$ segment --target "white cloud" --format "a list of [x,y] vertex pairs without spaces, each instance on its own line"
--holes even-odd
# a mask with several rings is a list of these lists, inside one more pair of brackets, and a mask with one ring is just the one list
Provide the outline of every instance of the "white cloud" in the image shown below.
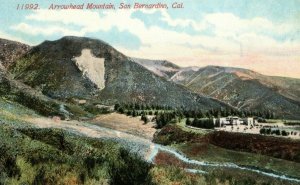
[[170,16],[166,10],[161,10],[162,15],[161,20],[166,22],[168,25],[173,26],[179,26],[184,27],[191,26],[197,31],[203,31],[208,26],[203,22],[197,21],[190,19],[181,19],[177,18],[175,19]]
[[27,21],[28,20],[32,20],[45,22],[56,23],[62,23],[66,25],[76,25],[81,27],[83,28],[79,31],[83,33],[91,32],[95,32],[99,30],[99,24],[101,21],[99,14],[97,12],[78,10],[68,10],[54,11],[44,10],[40,10],[33,14],[26,16]]
[[[73,10],[50,11],[48,10],[39,10],[25,17],[26,20],[39,22],[42,24],[36,25],[32,25],[28,23],[21,23],[17,25],[10,27],[15,30],[20,31],[32,35],[43,35],[47,36],[59,33],[64,35],[68,35],[83,36],[88,33],[92,32],[96,32],[100,30],[99,25],[101,21],[99,14],[91,11]],[[71,29],[70,28],[71,25],[79,27],[79,30]]]
[[[12,29],[32,35],[43,35],[48,36],[56,34],[83,36],[89,33],[95,33],[99,31],[107,32],[115,27],[120,31],[127,31],[139,38],[142,44],[140,48],[136,50],[132,50],[125,47],[115,46],[126,55],[137,57],[160,59],[168,59],[174,61],[182,65],[196,65],[211,64],[243,66],[244,57],[253,56],[259,56],[261,61],[266,61],[260,58],[263,58],[275,61],[274,56],[286,56],[286,60],[293,61],[300,57],[300,46],[299,42],[293,41],[288,41],[280,42],[273,38],[272,35],[283,35],[295,31],[294,25],[286,23],[276,24],[266,19],[262,18],[242,19],[230,13],[214,13],[204,15],[201,20],[183,19],[175,19],[170,16],[167,11],[161,11],[162,15],[161,19],[172,26],[178,26],[185,27],[192,26],[195,30],[200,32],[198,35],[191,35],[187,33],[162,28],[156,25],[146,26],[142,20],[132,17],[134,10],[103,11],[101,15],[97,12],[77,10],[50,11],[46,10],[41,10],[26,16],[25,22],[13,26]],[[215,36],[201,35],[201,31],[206,29],[211,29]],[[152,11],[143,10],[142,13],[152,13],[159,10]],[[72,25],[80,29],[71,29]],[[32,24],[33,21],[39,24]],[[239,53],[243,51],[243,56]]]
[[58,26],[35,26],[25,23],[21,23],[19,24],[11,27],[11,28],[17,31],[22,31],[20,32],[26,33],[32,35],[40,35],[49,36],[55,34],[60,33],[64,35],[70,35],[83,36],[85,32],[81,31],[75,31]]
[[15,36],[14,36],[10,34],[8,34],[4,32],[0,31],[0,38],[1,38],[5,39],[19,42],[27,44],[32,45],[32,43],[24,40],[22,38]]
[[212,14],[208,14],[204,16],[203,22],[208,23],[206,24],[211,24],[215,27],[216,33],[217,35],[224,36],[233,36],[246,33],[267,33],[276,35],[285,34],[290,33],[288,32],[294,31],[294,26],[286,23],[276,24],[264,18],[258,17],[250,19],[242,19],[230,13],[214,13]]
[[[35,21],[39,23],[34,25],[29,23],[24,22],[17,25],[12,26],[12,29],[32,35],[43,35],[48,36],[56,34],[83,36],[87,33],[101,31],[108,31],[114,27],[118,28],[121,31],[127,31],[137,36],[141,40],[143,45],[149,46],[153,49],[158,48],[160,46],[178,45],[178,47],[183,48],[183,45],[188,44],[195,47],[197,45],[205,43],[206,47],[216,48],[221,48],[226,45],[227,51],[232,47],[236,47],[235,45],[221,38],[213,38],[205,36],[192,36],[185,33],[180,33],[175,31],[163,29],[158,26],[152,26],[148,29],[145,25],[144,22],[139,19],[130,17],[135,10],[117,11],[104,11],[102,16],[95,12],[78,10],[69,10],[55,11],[41,10],[25,17],[26,20]],[[70,29],[70,25],[81,27],[78,30]],[[186,25],[186,23],[176,20],[174,24],[179,24]],[[155,51],[157,52],[169,54],[169,52],[161,50]],[[171,17],[165,12],[164,15],[169,17],[168,18],[171,22]]]
[[[208,48],[220,50],[225,47],[227,52],[231,52],[239,48],[237,44],[220,37],[210,37],[202,35],[193,36],[186,33],[177,32],[173,30],[164,29],[158,26],[154,26],[146,27],[143,21],[137,18],[132,18],[131,16],[134,11],[126,11],[106,12],[104,16],[101,19],[100,25],[102,25],[108,29],[115,27],[122,31],[127,31],[137,36],[141,41],[143,46],[138,50],[136,51],[125,50],[130,53],[129,54],[138,52],[144,55],[150,56],[150,53],[155,54],[156,57],[160,52],[160,56],[164,56],[177,54],[178,52],[182,54],[183,49],[187,51],[192,50],[184,45],[188,44],[190,46],[195,47],[197,51],[202,50],[196,47],[200,45],[198,44],[204,45]],[[188,53],[190,52],[183,52]]]

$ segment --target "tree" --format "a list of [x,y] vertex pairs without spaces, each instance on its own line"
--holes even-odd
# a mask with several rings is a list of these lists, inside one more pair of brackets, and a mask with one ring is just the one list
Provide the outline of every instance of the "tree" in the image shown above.
[[148,117],[146,115],[142,114],[141,119],[144,123],[145,124],[147,124],[149,121]]
[[278,129],[274,130],[271,132],[273,134],[280,135],[280,130]]
[[117,110],[119,113],[124,114],[124,110],[123,107],[119,107]]
[[188,117],[186,120],[186,125],[191,125],[192,122],[191,121]]
[[287,132],[284,130],[282,130],[281,133],[282,136],[288,136],[288,132]]
[[204,121],[204,128],[211,129],[215,128],[214,127],[213,120],[211,119],[202,120]]
[[192,126],[198,127],[199,122],[198,118],[195,118],[192,123]]
[[116,110],[117,112],[120,107],[120,104],[115,104],[114,108],[115,112]]
[[211,116],[211,115],[210,111],[207,111],[206,113],[206,117],[210,118]]
[[126,114],[128,115],[126,116],[131,116],[132,115],[132,111],[130,110],[128,110]]
[[197,117],[200,118],[204,118],[205,116],[201,110],[197,112],[199,113],[198,114]]
[[136,117],[138,115],[136,111],[134,109],[132,112],[132,117]]
[[218,110],[216,116],[214,117],[220,118],[221,116],[221,112],[222,111]]
[[267,129],[264,128],[260,129],[260,134],[266,134],[266,130]]
[[132,109],[130,110],[134,109],[134,105],[132,103],[129,105],[129,109]]
[[138,103],[135,103],[134,106],[135,111],[136,110],[140,110],[140,107]]
[[280,130],[277,129],[275,132],[276,135],[280,135],[280,133],[281,135]]

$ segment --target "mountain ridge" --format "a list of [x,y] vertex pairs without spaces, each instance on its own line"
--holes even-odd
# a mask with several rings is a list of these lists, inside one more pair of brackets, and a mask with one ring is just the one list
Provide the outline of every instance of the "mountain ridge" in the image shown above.
[[[64,37],[55,41],[46,41],[37,46],[33,47],[28,53],[21,58],[9,69],[15,78],[34,88],[39,89],[46,95],[52,98],[61,99],[76,98],[85,99],[104,104],[113,104],[119,102],[136,102],[152,104],[160,104],[175,107],[201,107],[204,109],[226,107],[227,105],[216,100],[192,93],[184,87],[173,82],[168,81],[148,70],[144,67],[134,62],[130,58],[119,52],[111,46],[101,40],[83,37]],[[104,59],[105,74],[102,74],[105,81],[105,87],[99,90],[91,80],[85,74],[89,69],[80,70],[76,64],[77,58],[82,56],[82,50],[90,50],[91,57]]]
[[[15,79],[22,82],[31,87],[40,91],[48,97],[65,101],[70,98],[85,99],[91,103],[96,104],[113,104],[119,102],[132,102],[154,104],[160,104],[173,107],[182,107],[192,109],[202,108],[207,110],[209,109],[225,107],[233,107],[242,110],[255,110],[260,111],[271,110],[281,117],[292,118],[300,118],[299,111],[300,113],[300,79],[284,77],[274,77],[263,75],[254,71],[246,69],[234,67],[211,66],[201,67],[188,67],[182,68],[166,60],[155,60],[141,59],[128,57],[117,50],[105,42],[94,38],[68,36],[54,41],[45,41],[29,50],[18,59],[7,67]],[[99,74],[101,78],[104,88],[99,89],[89,74],[94,65],[86,65],[89,67],[79,67],[78,60],[83,56],[83,50],[87,50],[88,55],[82,58],[84,64],[99,59],[103,59],[103,74]]]
[[[295,118],[300,118],[300,79],[287,77],[267,76],[251,70],[237,67],[227,67],[211,65],[203,67],[187,67],[177,68],[177,72],[171,76],[164,75],[163,77],[170,81],[172,81],[185,87],[195,93],[221,101],[231,106],[241,110],[272,111],[280,117]],[[145,66],[148,70],[157,69],[159,65],[151,68]],[[141,66],[146,64],[140,63]]]
[[282,82],[277,81],[270,77],[262,75],[256,72],[250,70],[238,68],[228,68],[212,66],[206,66],[208,67],[200,68],[198,71],[190,73],[184,73],[186,76],[172,80],[185,86],[192,91],[200,94],[204,94],[217,99],[233,106],[239,109],[244,109],[248,110],[252,109],[257,110],[270,110],[281,116],[294,117],[300,117],[299,113],[300,111],[299,104],[300,106],[300,93],[299,86],[287,85],[290,84],[300,84],[300,80],[296,79],[285,78]]

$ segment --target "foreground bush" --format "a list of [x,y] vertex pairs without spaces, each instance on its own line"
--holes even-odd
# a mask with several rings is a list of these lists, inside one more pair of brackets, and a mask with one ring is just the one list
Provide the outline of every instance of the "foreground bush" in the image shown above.
[[134,184],[150,184],[150,179],[148,176],[151,165],[141,159],[137,155],[129,153],[126,149],[120,147],[117,143],[109,141],[102,141],[98,139],[93,139],[70,134],[64,131],[56,129],[24,129],[16,130],[8,126],[0,125],[0,151],[1,155],[0,162],[0,184]]

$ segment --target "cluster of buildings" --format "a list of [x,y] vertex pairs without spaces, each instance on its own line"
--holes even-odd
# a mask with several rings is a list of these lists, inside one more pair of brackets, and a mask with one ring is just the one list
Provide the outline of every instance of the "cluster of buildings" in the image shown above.
[[246,125],[250,127],[252,126],[256,126],[254,125],[257,124],[257,120],[256,120],[253,118],[252,117],[240,118],[236,116],[228,116],[230,117],[213,118],[213,122],[215,127],[221,127],[229,125]]

